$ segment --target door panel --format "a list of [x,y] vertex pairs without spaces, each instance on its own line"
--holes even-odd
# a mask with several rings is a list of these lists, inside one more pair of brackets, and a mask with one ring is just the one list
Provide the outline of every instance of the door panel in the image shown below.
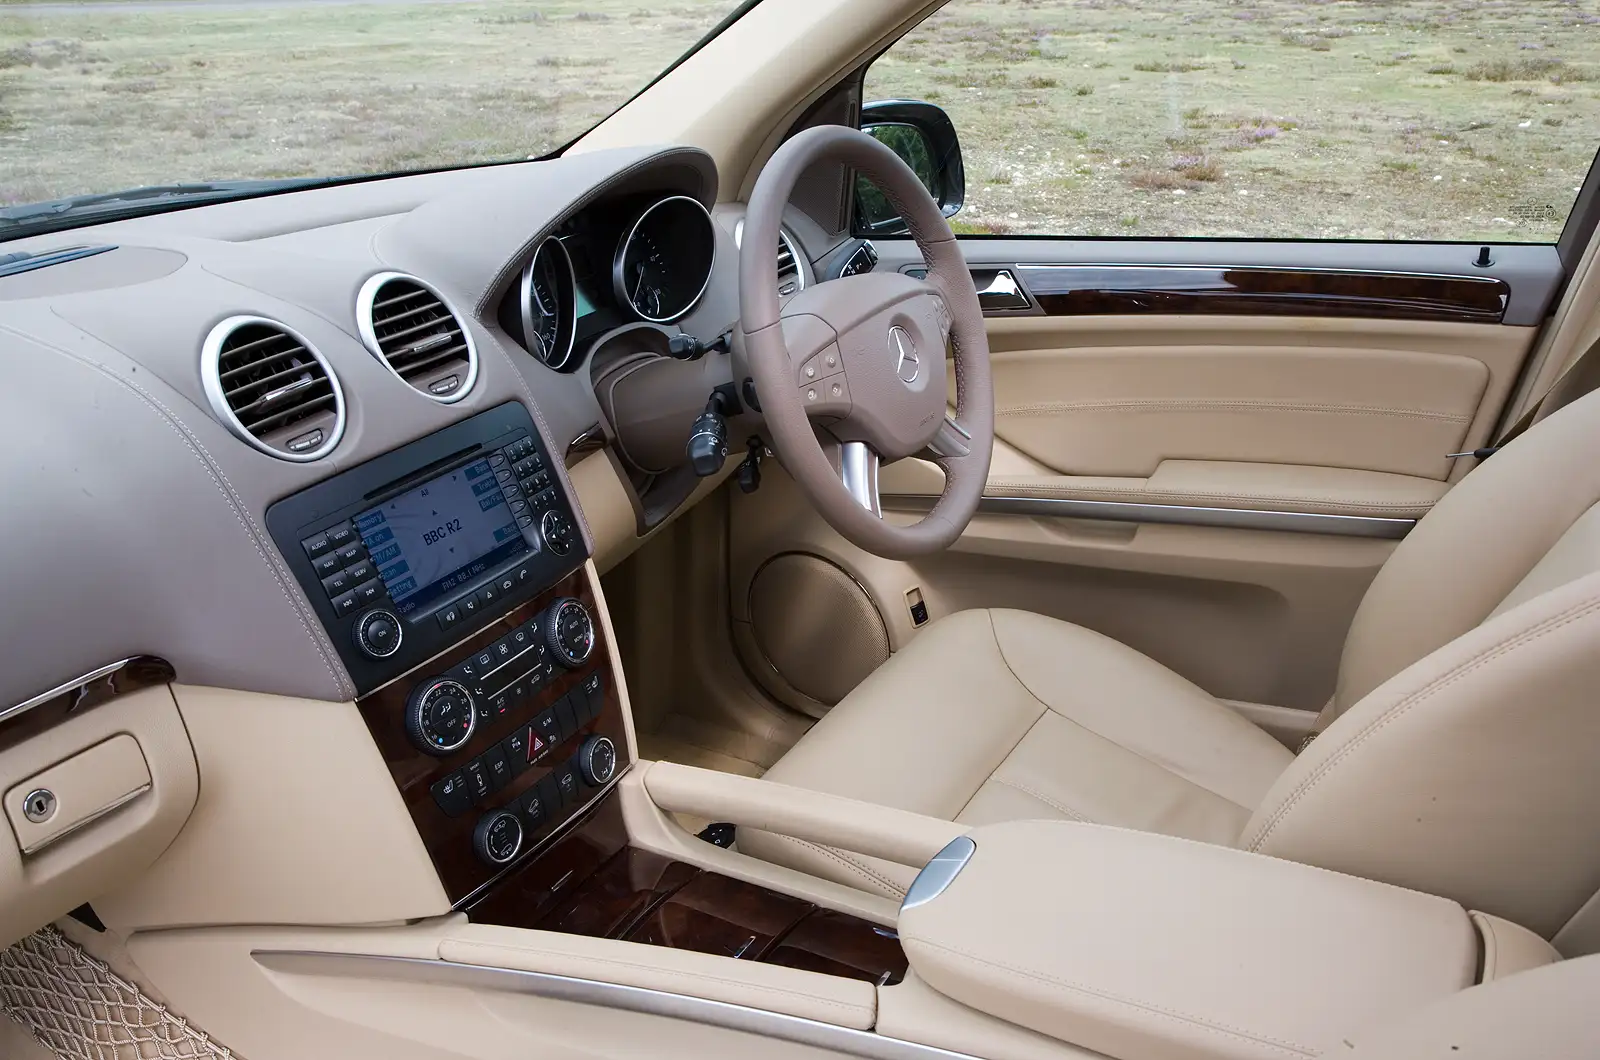
[[[1121,314],[1048,315],[1028,285],[1031,264],[1131,255],[1140,245],[975,239],[963,241],[969,262],[988,279],[1004,269],[1027,295],[1030,309],[988,313],[998,434],[984,507],[952,550],[905,564],[869,556],[837,537],[776,467],[756,495],[734,494],[730,513],[731,605],[736,642],[749,672],[777,699],[817,715],[830,706],[802,696],[763,654],[751,623],[750,588],[760,566],[781,552],[813,553],[844,569],[873,600],[897,651],[916,635],[905,594],[920,591],[933,619],[967,607],[1019,607],[1088,626],[1144,652],[1221,698],[1313,711],[1330,696],[1346,630],[1365,589],[1412,521],[1423,516],[1471,462],[1445,455],[1486,443],[1537,332],[1533,326],[1355,315],[1346,306],[1317,306],[1320,316],[1171,313],[1147,307]],[[881,470],[886,519],[910,521],[944,485],[936,465],[909,459]],[[1547,305],[1560,269],[1553,254],[1509,258],[1504,305]],[[1250,256],[1284,265],[1283,244],[1214,243],[1184,248],[1189,262],[1208,256],[1231,266]],[[879,240],[880,268],[916,269],[904,241]],[[824,624],[792,635],[817,638],[808,657],[825,666],[834,632]],[[1141,282],[1150,285],[1173,250],[1148,246]],[[1304,262],[1319,262],[1320,245],[1301,245]],[[1457,247],[1458,269],[1472,269],[1467,247]],[[1366,265],[1392,248],[1365,247]]]

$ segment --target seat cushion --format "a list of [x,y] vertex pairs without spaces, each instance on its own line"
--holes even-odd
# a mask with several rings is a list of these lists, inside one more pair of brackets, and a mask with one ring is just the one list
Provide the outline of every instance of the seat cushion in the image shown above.
[[[1272,783],[1293,758],[1281,744],[1188,681],[1131,648],[1082,627],[1019,610],[975,610],[956,613],[930,626],[847,696],[767,773],[767,779],[974,825],[1021,819],[1068,819],[1116,825],[1231,845]],[[748,854],[892,898],[901,897],[917,870],[758,831],[741,828],[738,847]]]

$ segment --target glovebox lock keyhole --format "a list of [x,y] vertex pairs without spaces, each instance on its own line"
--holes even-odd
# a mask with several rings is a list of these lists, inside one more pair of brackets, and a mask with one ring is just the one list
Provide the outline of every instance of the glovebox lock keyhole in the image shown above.
[[57,807],[57,798],[49,789],[36,789],[25,797],[23,805],[24,813],[29,821],[35,823],[43,823],[52,817]]

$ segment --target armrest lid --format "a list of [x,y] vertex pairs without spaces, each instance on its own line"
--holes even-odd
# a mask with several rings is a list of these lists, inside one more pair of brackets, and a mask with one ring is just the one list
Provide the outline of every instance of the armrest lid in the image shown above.
[[912,967],[925,982],[954,1000],[1056,1038],[1121,1058],[1280,1058],[1318,1055],[1347,1034],[1472,985],[1477,957],[1476,934],[1462,908],[1448,900],[1243,851],[1147,833],[1071,822],[1029,821],[982,827],[969,834],[976,850],[940,894],[918,905],[903,907],[898,928]]

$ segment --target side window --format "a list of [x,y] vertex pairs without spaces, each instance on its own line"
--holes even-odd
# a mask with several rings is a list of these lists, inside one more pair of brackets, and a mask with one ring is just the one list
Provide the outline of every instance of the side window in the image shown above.
[[1556,242],[1600,144],[1600,18],[1585,5],[1529,0],[1477,3],[1442,0],[1307,4],[1300,0],[1187,0],[1154,6],[1137,0],[952,0],[880,57],[867,71],[864,100],[922,100],[944,109],[955,125],[965,162],[965,203],[951,224],[963,234]]

